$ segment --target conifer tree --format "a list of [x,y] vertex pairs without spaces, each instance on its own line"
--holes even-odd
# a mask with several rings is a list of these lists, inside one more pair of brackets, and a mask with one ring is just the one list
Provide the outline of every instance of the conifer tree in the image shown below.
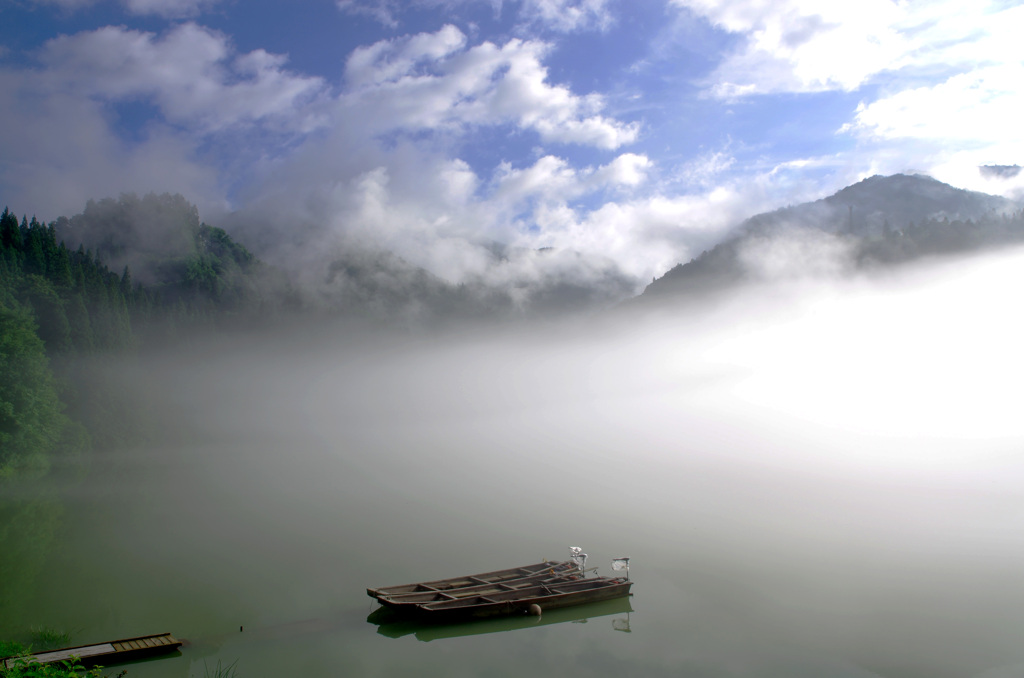
[[26,311],[0,308],[0,479],[20,474],[37,475],[45,473],[48,467],[48,455],[57,445],[67,421],[63,414],[55,383],[42,342],[36,334],[33,320]]

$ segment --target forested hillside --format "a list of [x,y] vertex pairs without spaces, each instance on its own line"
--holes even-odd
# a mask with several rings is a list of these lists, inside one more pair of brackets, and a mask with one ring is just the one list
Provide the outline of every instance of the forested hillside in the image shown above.
[[[224,231],[199,222],[197,210],[181,197],[164,194],[90,202],[82,214],[45,224],[24,217],[20,220],[7,208],[0,217],[0,476],[45,474],[50,456],[57,451],[76,452],[89,446],[92,437],[108,442],[124,433],[125,404],[95,381],[86,389],[73,377],[83,368],[79,358],[100,354],[128,355],[143,344],[178,339],[185,333],[271,316],[293,300],[284,275],[264,265]],[[111,270],[107,262],[118,261],[118,270]],[[139,265],[138,280],[130,264]]]

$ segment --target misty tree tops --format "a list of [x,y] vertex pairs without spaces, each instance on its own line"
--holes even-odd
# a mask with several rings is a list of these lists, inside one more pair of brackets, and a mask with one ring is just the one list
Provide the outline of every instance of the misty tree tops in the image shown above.
[[[53,373],[50,358],[62,358],[57,366],[66,371],[72,363],[63,358],[97,352],[122,352],[151,337],[174,338],[179,330],[212,324],[246,311],[265,312],[268,307],[259,279],[260,262],[222,230],[199,223],[197,209],[181,197],[164,194],[89,202],[84,213],[45,225],[32,218],[19,220],[6,208],[0,216],[0,477],[45,472],[50,454],[59,448],[81,448],[89,434],[63,414],[62,396],[81,415],[102,400],[94,393],[60,393]],[[110,414],[101,412],[102,425],[89,429],[111,428]]]
[[0,220],[0,300],[8,307],[27,307],[36,320],[39,334],[51,354],[71,351],[120,350],[137,344],[139,330],[154,327],[152,334],[165,336],[180,327],[216,324],[218,319],[251,312],[263,312],[270,306],[265,267],[245,248],[232,240],[224,230],[200,223],[197,209],[179,195],[147,195],[141,199],[129,193],[116,200],[89,201],[83,213],[45,225],[22,218],[21,222],[7,209]]
[[119,349],[131,345],[132,341],[128,308],[137,302],[135,290],[122,284],[123,275],[113,273],[93,256],[92,252],[81,247],[76,251],[70,251],[63,242],[58,243],[55,224],[44,226],[33,219],[29,222],[23,218],[21,225],[6,208],[0,219],[0,305],[10,309],[25,309],[32,315],[48,352],[53,353],[101,348]]

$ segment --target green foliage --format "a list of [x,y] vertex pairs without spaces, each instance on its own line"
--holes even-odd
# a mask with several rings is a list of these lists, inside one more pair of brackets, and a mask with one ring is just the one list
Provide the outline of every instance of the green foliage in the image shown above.
[[239,660],[237,660],[226,666],[222,666],[221,661],[218,659],[216,666],[211,669],[204,660],[204,678],[236,678],[237,674],[236,666]]
[[976,220],[923,219],[918,223],[911,222],[903,230],[883,229],[882,238],[865,238],[858,243],[858,260],[862,263],[872,262],[890,264],[906,262],[923,257],[971,252],[1024,241],[1024,211],[1008,215],[990,214]]
[[8,668],[0,667],[0,678],[105,678],[100,666],[87,670],[83,667],[79,659],[73,657],[69,660],[46,664],[41,664],[30,660],[27,647],[21,652],[15,653],[12,659],[8,660]]
[[[133,194],[124,194],[117,200],[90,201],[82,214],[55,221],[57,236],[66,240],[88,257],[94,256],[123,271],[118,283],[118,290],[130,321],[133,334],[137,332],[143,342],[175,341],[196,328],[218,328],[259,319],[295,303],[297,297],[282,275],[258,261],[255,256],[223,230],[200,222],[197,209],[178,194],[148,194],[140,198]],[[93,337],[104,337],[102,328],[96,326],[97,316],[89,306]],[[117,307],[117,296],[110,294],[111,302]],[[77,344],[72,322],[72,343]],[[72,277],[76,275],[72,256]]]
[[74,253],[57,240],[57,225],[66,218],[45,227],[35,219],[22,219],[21,226],[9,211],[5,210],[0,219],[0,306],[8,308],[26,308],[34,317],[49,355],[100,350],[122,350],[135,344],[128,309],[135,302],[130,275],[127,271],[119,277],[93,256],[92,252],[81,247]]
[[[91,442],[120,446],[137,439],[128,414],[136,409],[107,385],[82,389],[69,376],[80,359],[95,353],[129,354],[144,340],[158,342],[176,341],[195,330],[262,318],[296,298],[284,279],[268,269],[223,230],[199,222],[198,210],[179,195],[125,195],[118,200],[90,201],[82,214],[43,225],[33,217],[17,219],[6,207],[0,217],[0,478],[46,473],[50,455],[58,449],[76,451],[88,449]],[[120,274],[113,272],[102,259],[117,261]],[[61,412],[65,401],[76,424]],[[59,368],[60,389],[51,369]],[[129,267],[128,262],[138,263],[142,270]]]
[[41,475],[48,470],[48,456],[61,438],[67,422],[45,351],[31,316],[23,310],[0,308],[0,479],[18,474]]
[[38,334],[45,344],[48,352],[52,354],[69,350],[71,346],[71,329],[65,310],[66,303],[50,280],[38,274],[29,274],[24,277],[21,288],[21,297],[34,312],[38,326]]
[[47,626],[33,627],[30,630],[33,642],[33,647],[37,647],[41,650],[47,650],[70,646],[71,634],[67,632],[58,630]]

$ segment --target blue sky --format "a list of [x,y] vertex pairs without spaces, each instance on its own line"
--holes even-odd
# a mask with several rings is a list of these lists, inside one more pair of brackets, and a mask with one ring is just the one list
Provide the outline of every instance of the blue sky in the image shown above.
[[600,275],[612,267],[642,283],[715,243],[742,218],[763,210],[818,198],[872,174],[920,170],[957,186],[1020,197],[1023,178],[985,178],[978,165],[1019,164],[1024,156],[1020,120],[1024,105],[1024,8],[1017,3],[960,0],[839,2],[824,0],[406,0],[6,0],[0,7],[6,38],[0,57],[0,198],[14,210],[47,220],[81,211],[86,200],[129,192],[179,192],[198,205],[204,221],[251,224],[250,237],[286,260],[313,262],[314,254],[358,244],[387,248],[449,280],[526,276],[538,262],[525,259],[496,270],[490,245],[496,241],[527,251],[544,247],[577,254],[571,265]]

